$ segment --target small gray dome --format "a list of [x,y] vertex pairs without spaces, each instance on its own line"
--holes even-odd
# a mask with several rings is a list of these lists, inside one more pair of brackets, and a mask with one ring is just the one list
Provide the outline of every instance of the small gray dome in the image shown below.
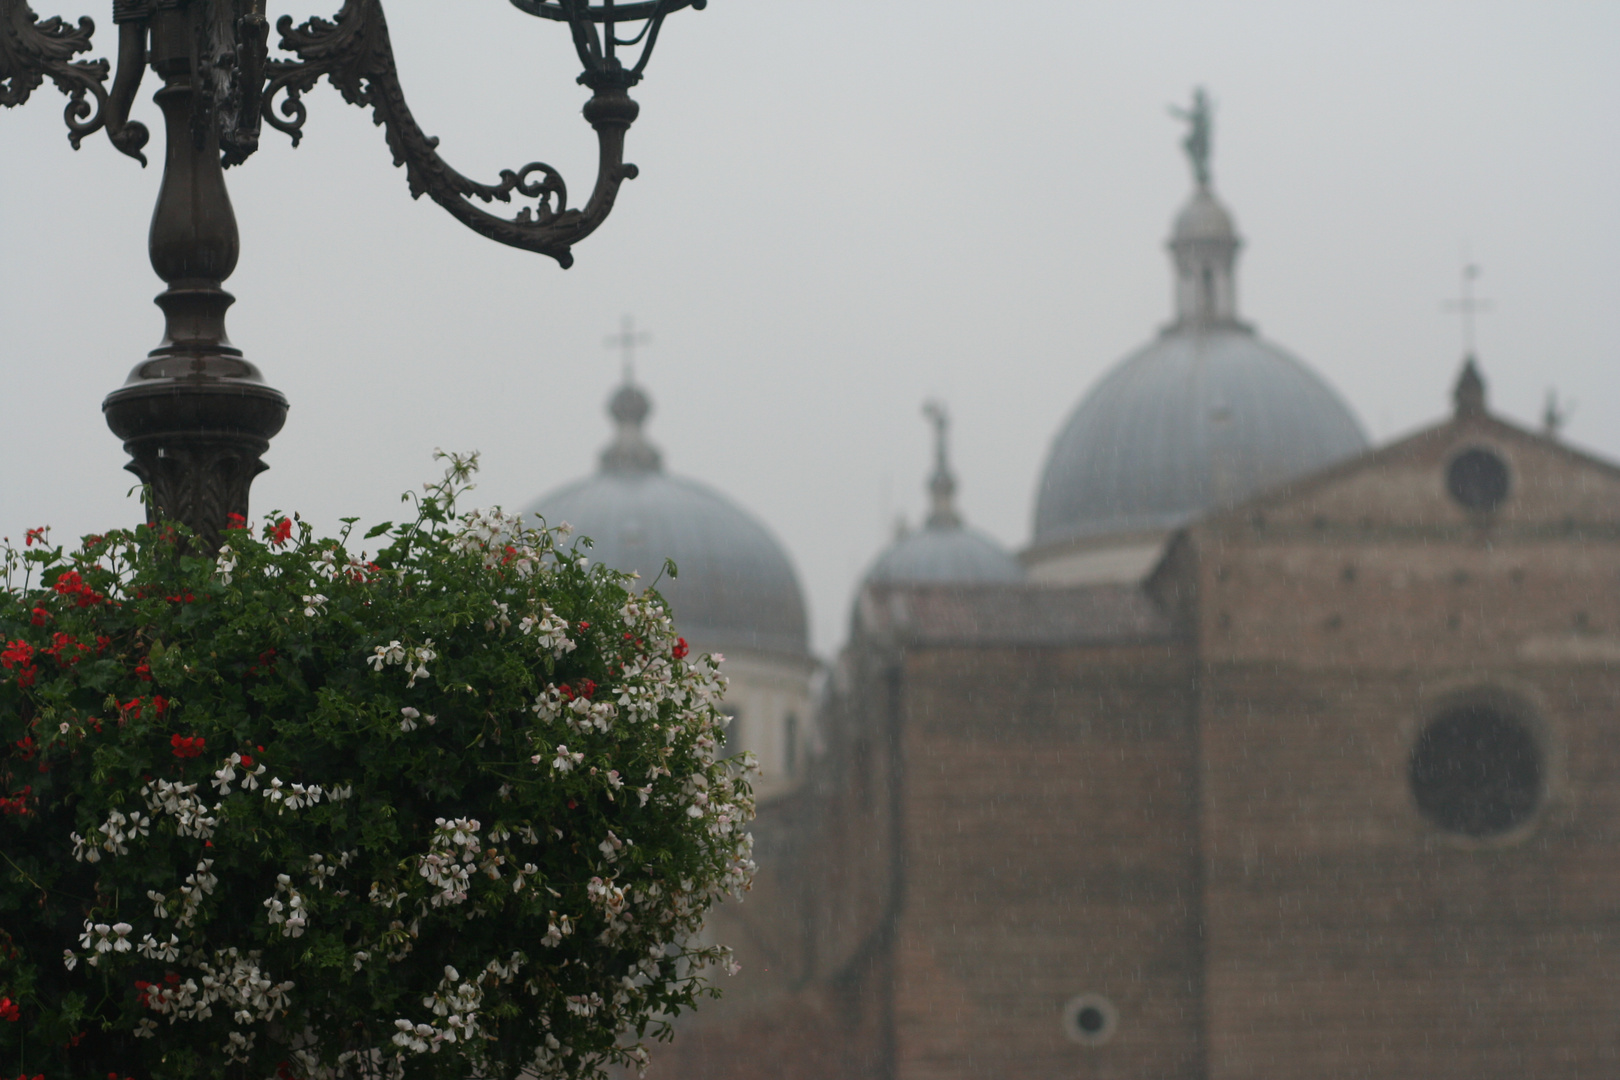
[[1022,567],[990,537],[964,525],[953,501],[957,485],[948,460],[947,432],[948,422],[943,406],[929,402],[923,411],[935,427],[935,467],[928,483],[932,506],[923,529],[903,536],[881,554],[865,577],[867,583],[1009,582],[1022,579]]
[[794,569],[785,551],[762,523],[717,492],[697,482],[664,473],[659,453],[642,437],[641,426],[651,407],[641,390],[626,385],[614,395],[609,410],[620,429],[603,454],[601,471],[542,497],[526,509],[553,526],[566,522],[594,543],[590,558],[619,570],[639,573],[645,585],[660,577],[666,557],[676,562],[678,578],[658,580],[658,589],[670,602],[679,631],[706,649],[759,651],[797,656],[809,655],[806,609]]
[[982,583],[1019,581],[1023,575],[1021,566],[992,539],[977,530],[960,525],[945,528],[925,528],[899,539],[878,558],[865,577],[868,583]]
[[1114,367],[1079,404],[1056,437],[1041,477],[1033,538],[1037,546],[1092,536],[1173,528],[1206,510],[1233,503],[1290,478],[1311,472],[1366,449],[1366,440],[1356,420],[1334,391],[1300,361],[1239,325],[1176,327]]

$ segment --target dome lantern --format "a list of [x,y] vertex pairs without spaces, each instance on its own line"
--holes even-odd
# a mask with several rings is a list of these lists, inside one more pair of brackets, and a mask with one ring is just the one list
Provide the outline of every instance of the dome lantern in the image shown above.
[[1210,104],[1202,88],[1195,91],[1192,107],[1186,110],[1172,108],[1172,114],[1189,122],[1189,133],[1183,141],[1196,184],[1195,192],[1176,220],[1169,246],[1175,269],[1175,320],[1169,329],[1220,325],[1241,326],[1237,314],[1235,272],[1235,258],[1242,245],[1230,213],[1213,194],[1210,161],[1212,149],[1212,123]]
[[646,439],[642,427],[651,410],[651,404],[646,394],[631,382],[627,379],[610,400],[608,413],[616,424],[616,435],[600,455],[602,470],[616,472],[656,472],[662,469],[661,453]]

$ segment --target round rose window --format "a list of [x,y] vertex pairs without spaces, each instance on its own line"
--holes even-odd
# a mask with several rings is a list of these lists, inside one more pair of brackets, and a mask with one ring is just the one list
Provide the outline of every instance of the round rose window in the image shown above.
[[1463,451],[1453,458],[1447,470],[1447,488],[1452,497],[1461,505],[1470,510],[1481,512],[1493,511],[1506,498],[1509,488],[1509,474],[1505,462],[1495,453],[1486,449],[1475,447]]
[[1444,830],[1472,837],[1488,837],[1508,832],[1528,821],[1540,803],[1544,783],[1542,754],[1531,731],[1517,719],[1489,706],[1471,705],[1451,709],[1434,720],[1419,736],[1410,760],[1410,782],[1420,812]]

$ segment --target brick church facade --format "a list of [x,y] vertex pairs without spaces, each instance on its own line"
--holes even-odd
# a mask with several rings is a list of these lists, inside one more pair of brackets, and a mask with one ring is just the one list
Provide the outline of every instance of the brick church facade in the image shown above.
[[1620,1075],[1620,469],[1490,415],[1471,363],[1447,422],[1197,521],[1177,533],[1141,584],[871,584],[862,591],[824,718],[827,747],[811,783],[758,821],[760,887],[716,920],[746,969],[655,1058],[654,1077],[1135,1078],[1234,1080],[1374,1076],[1583,1078]]

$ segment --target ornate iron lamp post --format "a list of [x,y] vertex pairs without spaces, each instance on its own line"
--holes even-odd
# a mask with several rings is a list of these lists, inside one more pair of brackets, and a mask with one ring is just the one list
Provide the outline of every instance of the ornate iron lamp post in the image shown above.
[[[240,241],[222,170],[254,154],[263,122],[299,141],[307,112],[302,96],[324,76],[349,103],[371,108],[415,198],[426,194],[469,228],[491,239],[572,264],[571,249],[609,216],[621,182],[638,174],[623,158],[624,135],[639,111],[627,91],[640,80],[666,15],[685,7],[704,8],[707,0],[601,0],[510,0],[525,13],[568,24],[584,71],[577,80],[593,92],[583,110],[599,141],[596,184],[583,208],[569,209],[566,185],[556,170],[539,161],[501,173],[497,184],[475,182],[446,163],[412,116],[399,83],[381,0],[347,0],[333,19],[278,20],[279,44],[292,58],[270,56],[265,0],[112,0],[120,52],[110,89],[108,61],[72,59],[91,48],[92,21],[39,20],[25,0],[0,0],[0,105],[20,106],[48,77],[70,98],[64,115],[73,147],[103,127],[116,149],[143,162],[148,131],[128,116],[147,66],[164,82],[154,97],[164,116],[166,144],[163,174],[149,238],[151,264],[168,287],[155,299],[167,319],[164,339],[102,403],[107,422],[133,460],[126,466],[149,486],[149,514],[184,521],[212,548],[231,513],[246,515],[251,480],[267,467],[260,458],[284,423],[288,403],[226,337],[224,316],[234,298],[221,287],[236,266]],[[479,206],[515,195],[535,202],[508,219]]]

